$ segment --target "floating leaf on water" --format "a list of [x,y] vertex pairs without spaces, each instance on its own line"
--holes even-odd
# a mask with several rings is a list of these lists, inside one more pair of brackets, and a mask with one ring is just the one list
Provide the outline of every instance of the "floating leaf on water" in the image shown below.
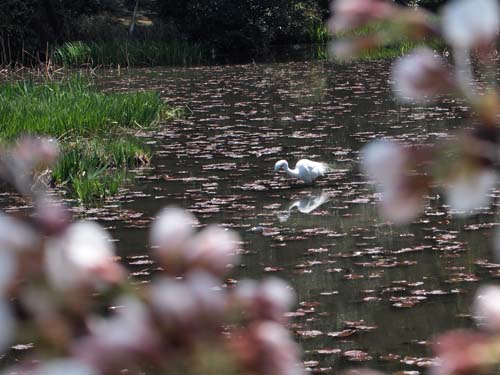
[[294,332],[298,335],[304,338],[315,338],[315,337],[323,335],[323,332],[318,330],[302,330]]
[[354,335],[357,331],[356,329],[344,329],[346,330],[335,332],[331,332],[327,333],[327,336],[338,338],[342,338]]
[[352,361],[360,362],[367,361],[371,360],[372,358],[368,353],[368,352],[361,350],[350,350],[342,353],[343,356],[347,358],[347,360]]
[[338,354],[342,352],[342,350],[338,348],[322,348],[324,349],[319,349],[314,352],[315,353],[321,355],[329,355]]

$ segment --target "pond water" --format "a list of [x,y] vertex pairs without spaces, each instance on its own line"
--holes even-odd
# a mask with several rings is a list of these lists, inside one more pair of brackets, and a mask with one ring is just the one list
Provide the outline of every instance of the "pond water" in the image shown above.
[[[492,263],[490,240],[497,217],[494,206],[469,219],[457,219],[448,214],[437,191],[421,218],[409,226],[401,227],[392,226],[378,218],[375,196],[358,169],[359,149],[370,140],[384,136],[407,142],[429,142],[444,137],[455,128],[465,126],[463,104],[446,98],[437,105],[423,107],[401,106],[394,101],[388,80],[389,62],[371,62],[336,65],[326,62],[293,62],[289,63],[238,65],[181,69],[145,69],[106,73],[97,83],[108,90],[159,90],[170,104],[188,107],[185,117],[143,136],[155,151],[152,167],[138,171],[132,189],[117,206],[109,205],[105,211],[87,211],[86,215],[101,218],[119,240],[120,254],[138,280],[149,280],[156,266],[148,257],[145,245],[150,221],[162,206],[181,205],[196,214],[201,224],[218,223],[239,232],[242,238],[241,265],[235,266],[229,278],[278,276],[288,281],[296,289],[298,304],[291,314],[291,329],[304,347],[304,359],[314,372],[333,373],[352,366],[368,366],[391,372],[404,371],[424,372],[432,354],[426,340],[446,329],[471,325],[469,305],[480,281],[500,276],[499,267]],[[304,157],[329,163],[334,170],[312,187],[306,187],[273,170],[274,162],[286,158],[292,163]]]

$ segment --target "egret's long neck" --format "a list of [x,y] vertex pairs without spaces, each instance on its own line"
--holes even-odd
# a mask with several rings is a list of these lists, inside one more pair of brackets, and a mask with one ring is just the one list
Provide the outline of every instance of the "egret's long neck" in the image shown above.
[[299,177],[299,173],[297,169],[290,169],[288,165],[288,163],[287,162],[284,166],[284,169],[287,174],[292,177],[298,178]]

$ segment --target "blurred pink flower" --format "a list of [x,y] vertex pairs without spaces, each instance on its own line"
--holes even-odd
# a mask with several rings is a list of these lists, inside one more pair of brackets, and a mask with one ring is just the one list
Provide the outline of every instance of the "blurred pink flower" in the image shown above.
[[33,252],[39,249],[40,239],[31,227],[23,222],[0,212],[0,295],[10,286],[16,276],[19,262],[18,257],[18,253],[29,252]]
[[473,310],[474,318],[481,327],[497,333],[500,332],[500,287],[495,285],[483,285],[478,288],[473,305]]
[[425,101],[437,95],[449,92],[453,89],[453,81],[444,59],[435,54],[431,49],[422,47],[415,50],[409,54],[397,60],[392,67],[392,79],[394,92],[401,101],[406,102],[410,102],[414,101],[421,102]]
[[5,250],[22,252],[37,251],[40,239],[38,235],[30,226],[23,222],[10,216],[0,212],[0,249]]
[[124,270],[115,260],[115,248],[111,237],[106,230],[96,223],[81,221],[71,225],[59,236],[50,238],[46,245],[45,265],[48,278],[54,288],[65,291],[84,286],[100,287],[108,283],[118,282],[124,278]]
[[391,186],[400,180],[402,174],[406,164],[406,160],[407,156],[403,146],[394,141],[379,139],[371,142],[364,146],[361,151],[361,156],[362,162],[361,166],[363,173],[369,177],[374,179],[376,183],[386,186]]
[[497,36],[499,25],[499,21],[500,7],[497,0],[455,0],[447,3],[442,9],[442,29],[444,38],[454,47],[464,50],[469,50],[483,44],[492,42]]
[[236,302],[241,308],[244,315],[251,320],[266,319],[272,320],[280,322],[283,321],[284,315],[292,306],[295,301],[295,294],[292,288],[283,280],[275,277],[271,277],[259,282],[254,280],[246,279],[240,281],[234,290],[234,297]]
[[131,296],[122,296],[116,302],[116,313],[108,318],[95,317],[90,319],[88,323],[90,334],[75,342],[72,352],[75,357],[108,373],[110,368],[124,369],[126,363],[138,363],[141,358],[156,357],[160,343],[157,331],[153,327],[148,309],[141,301]]
[[1,372],[2,375],[54,375],[58,374],[77,375],[99,375],[100,373],[97,369],[88,364],[73,358],[58,358],[45,361],[45,362],[32,363],[22,362],[19,364],[12,367],[8,368]]
[[188,273],[184,279],[187,286],[188,286],[196,301],[200,324],[205,327],[212,325],[214,327],[220,325],[226,316],[225,316],[227,308],[227,291],[220,288],[220,280],[210,273],[195,270]]
[[252,373],[263,375],[302,375],[305,373],[301,363],[299,361],[299,347],[292,339],[287,329],[280,324],[269,321],[264,321],[252,324],[248,327],[237,332],[232,337],[231,346],[241,366]]
[[8,250],[0,250],[0,297],[8,289],[16,275],[18,264],[18,260],[15,253],[13,251],[6,249]]
[[448,179],[444,187],[445,191],[446,201],[450,208],[457,211],[458,214],[464,215],[468,215],[476,209],[489,206],[491,198],[491,192],[497,183],[499,175],[494,170],[479,167],[474,169],[469,169],[465,168],[456,173]]
[[44,195],[36,201],[34,217],[35,221],[39,228],[44,234],[53,235],[61,233],[68,227],[71,222],[72,216],[69,210],[63,203]]
[[190,329],[192,324],[196,321],[196,317],[198,313],[198,309],[197,302],[194,297],[189,288],[184,282],[172,278],[162,277],[153,281],[150,286],[149,293],[150,302],[154,312],[164,331],[169,335],[173,335],[180,331],[184,332],[186,329]]
[[195,217],[187,211],[176,207],[166,207],[160,211],[157,218],[152,225],[150,235],[150,242],[153,247],[154,252],[160,260],[167,272],[178,273],[183,270],[185,259],[186,243],[194,232],[193,225],[197,222]]
[[17,324],[10,307],[6,301],[0,296],[0,344],[0,354],[2,354],[12,342],[14,338],[16,331]]
[[227,271],[227,266],[238,262],[238,256],[236,252],[238,247],[239,239],[238,235],[233,231],[224,229],[214,225],[209,225],[192,238],[187,245],[188,250],[186,254],[186,260],[188,269],[199,268],[212,273],[217,276],[223,276]]
[[27,136],[19,139],[12,152],[13,153],[17,163],[21,163],[24,167],[29,169],[38,168],[46,168],[52,165],[56,161],[59,154],[59,146],[57,140],[53,138],[41,137],[35,137]]
[[412,193],[401,186],[395,186],[382,191],[381,196],[380,208],[382,217],[396,224],[406,224],[411,222],[416,219],[422,212],[425,204],[424,196],[418,192]]
[[380,205],[382,214],[385,218],[397,224],[402,224],[409,223],[419,215],[423,209],[425,201],[424,196],[427,187],[425,176],[420,176],[410,169],[410,165],[417,165],[419,156],[417,151],[411,156],[410,150],[405,148],[396,142],[385,140],[375,140],[366,145],[361,151],[362,162],[361,166],[362,170],[368,177],[374,179],[381,199]]
[[328,21],[328,28],[333,33],[344,32],[364,25],[371,22],[388,18],[395,14],[397,7],[393,4],[384,0],[336,0],[331,2],[330,8],[332,16]]
[[470,330],[456,330],[449,331],[434,340],[434,345],[435,351],[438,357],[430,370],[430,375],[477,375],[498,361],[498,350],[492,350],[499,346],[492,340],[490,335]]
[[162,326],[162,330],[172,337],[182,336],[187,339],[195,332],[200,330],[209,331],[214,327],[218,327],[225,317],[226,301],[226,293],[217,289],[220,281],[210,274],[198,271],[193,271],[188,274],[183,281],[165,277],[156,280],[150,285],[149,298],[155,315]]

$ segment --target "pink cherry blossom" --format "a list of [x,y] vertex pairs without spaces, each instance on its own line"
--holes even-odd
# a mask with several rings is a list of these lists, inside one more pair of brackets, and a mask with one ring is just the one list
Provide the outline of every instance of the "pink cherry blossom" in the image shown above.
[[497,345],[493,347],[494,342],[490,335],[483,333],[470,330],[453,330],[445,333],[435,339],[435,351],[438,357],[430,371],[430,375],[473,375],[481,373],[485,369],[496,363],[498,354],[494,349]]
[[439,57],[430,49],[421,47],[415,50],[409,54],[397,60],[392,68],[392,79],[394,92],[401,101],[406,102],[422,102],[444,93],[450,92],[453,87],[453,82],[449,71],[443,58]]
[[104,283],[120,281],[124,275],[122,267],[115,261],[115,250],[111,237],[106,230],[96,223],[83,221],[72,224],[60,235],[49,239],[46,248],[45,265],[48,278],[54,288],[61,290],[70,290],[83,285],[98,287]]
[[444,37],[453,47],[465,50],[480,46],[480,44],[492,42],[497,36],[499,24],[500,7],[497,0],[455,0],[447,3],[442,9],[442,29]]
[[236,262],[238,258],[237,251],[239,239],[238,235],[233,231],[224,229],[214,225],[209,225],[192,238],[190,242],[186,245],[188,249],[186,256],[187,265],[189,269],[194,268],[199,268],[213,273],[214,275],[221,276],[225,274],[227,270],[227,266]]
[[493,285],[483,285],[477,290],[473,306],[474,317],[481,327],[494,332],[500,332],[500,287]]
[[141,358],[155,358],[160,344],[158,334],[153,327],[147,307],[139,300],[131,296],[121,296],[116,302],[115,314],[108,318],[95,317],[89,319],[88,325],[90,333],[75,342],[72,348],[72,353],[74,357],[102,370],[106,373],[112,373],[111,368],[123,369],[125,363],[133,363]]
[[161,261],[166,270],[175,273],[180,272],[184,266],[186,246],[187,242],[194,232],[193,225],[197,222],[195,217],[187,211],[176,207],[167,207],[159,212],[157,219],[153,223],[150,234],[150,242],[156,255]]
[[330,31],[334,33],[347,31],[364,25],[370,22],[387,18],[395,14],[397,8],[389,2],[382,0],[336,0],[331,2],[331,12],[333,16],[328,20],[328,27]]
[[362,162],[361,167],[363,171],[369,178],[373,178],[380,198],[380,205],[382,214],[386,219],[398,224],[405,224],[410,222],[416,218],[423,210],[425,201],[424,197],[427,182],[425,176],[421,176],[410,170],[410,165],[416,165],[419,157],[418,152],[415,152],[412,158],[410,151],[396,142],[385,140],[377,140],[371,142],[362,149]]
[[260,282],[253,280],[246,279],[241,281],[234,290],[234,297],[236,301],[241,307],[244,314],[249,318],[254,320],[259,319],[268,319],[276,321],[282,321],[285,312],[289,311],[295,301],[295,294],[288,284],[282,280],[277,278],[267,278]]
[[230,345],[240,365],[247,371],[253,374],[268,375],[304,375],[304,370],[299,361],[299,349],[296,343],[292,339],[287,329],[280,324],[269,321],[255,322],[248,327],[236,332],[232,335]]
[[0,325],[1,329],[0,340],[0,353],[3,353],[11,343],[14,338],[16,332],[16,328],[17,324],[13,315],[10,307],[7,302],[0,297]]
[[198,313],[197,301],[187,285],[184,283],[169,277],[163,277],[157,279],[151,284],[149,292],[150,302],[156,315],[164,330],[169,333],[174,334],[180,330],[184,330],[189,329],[192,323],[196,321],[196,317]]
[[97,369],[85,362],[69,357],[67,358],[58,358],[42,361],[22,362],[16,365],[6,369],[1,372],[2,375],[47,375],[66,374],[71,375],[100,375],[100,373]]
[[41,231],[45,234],[52,235],[59,234],[64,231],[71,222],[72,216],[70,212],[66,206],[60,202],[48,196],[42,196],[36,202],[34,215],[35,221]]
[[471,213],[476,209],[489,206],[491,199],[491,191],[498,182],[498,174],[493,170],[478,167],[474,170],[465,170],[459,171],[447,181],[445,188],[446,201],[450,208],[456,211],[458,215],[467,215]]

